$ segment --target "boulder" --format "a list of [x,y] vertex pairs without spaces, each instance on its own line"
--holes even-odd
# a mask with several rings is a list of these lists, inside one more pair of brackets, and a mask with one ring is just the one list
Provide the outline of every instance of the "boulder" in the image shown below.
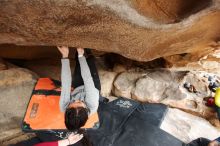
[[[195,0],[188,1],[182,0],[174,0],[170,1],[162,0],[153,1],[149,0],[111,0],[95,0],[69,1],[65,0],[61,1],[56,0],[48,1],[35,0],[31,1],[21,0],[12,1],[8,0],[2,0],[0,3],[0,44],[14,44],[26,46],[47,46],[67,45],[73,47],[80,46],[86,48],[91,48],[106,52],[113,52],[134,60],[141,61],[147,61],[162,57],[185,53],[202,52],[206,50],[213,52],[218,44],[220,31],[219,23],[220,23],[220,0],[203,0],[199,1]],[[37,47],[34,55],[39,56],[40,55],[50,54],[51,50],[45,49],[42,47]],[[9,50],[8,54],[4,53],[7,56],[14,55],[13,51]],[[17,53],[26,56],[30,54],[22,53],[22,51],[17,50]],[[33,51],[27,48],[26,51],[32,54]]]
[[[165,98],[160,102],[173,107],[174,107],[185,110],[203,117],[205,118],[216,117],[215,110],[212,108],[206,106],[204,100],[205,97],[209,97],[211,92],[208,88],[208,84],[209,84],[206,77],[203,75],[208,73],[198,72],[188,72],[187,74],[183,76],[182,80],[180,80],[177,84],[176,88],[171,87],[165,91],[164,96]],[[185,82],[189,83],[194,86],[197,92],[195,93],[190,92],[186,89],[183,87]]]
[[108,97],[112,94],[111,93],[113,87],[113,83],[115,78],[117,74],[117,73],[109,71],[101,70],[97,71],[99,72],[99,74],[101,85],[101,95],[104,97]]
[[189,70],[206,71],[212,73],[220,74],[220,46],[220,41],[215,45],[213,45],[213,51],[208,50],[204,51],[199,51],[191,53],[187,53],[179,55],[175,55],[164,57],[166,63],[166,67],[168,67],[174,70]]
[[[208,88],[208,81],[207,77],[208,73],[204,72],[199,72],[177,71],[173,71],[165,69],[154,69],[150,70],[146,70],[141,73],[139,72],[131,72],[133,73],[125,72],[121,73],[114,81],[114,87],[113,94],[117,96],[125,97],[126,98],[131,98],[143,102],[162,103],[168,105],[172,107],[178,108],[197,115],[208,119],[211,118],[216,118],[216,114],[213,108],[208,107],[205,105],[204,98],[210,96],[210,92]],[[196,93],[190,92],[184,87],[184,83],[191,83],[196,89]]]
[[195,116],[192,115],[177,109],[175,109],[169,108],[169,109],[164,119],[160,128],[167,132],[186,143],[188,143],[191,141],[200,137],[203,137],[212,140],[216,139],[220,135],[220,131],[218,130],[207,121],[205,119]]
[[120,74],[119,74],[115,80],[114,83],[114,87],[113,92],[115,96],[120,97],[131,98],[131,92],[135,86],[136,80],[142,76],[142,73],[130,72],[124,72]]
[[0,141],[12,135],[17,134],[22,131],[17,130],[15,133],[16,129],[16,128],[20,128],[20,125],[24,116],[25,110],[26,112],[27,105],[30,99],[30,97],[38,77],[36,74],[26,69],[22,68],[11,68],[7,70],[0,71],[0,105],[1,109],[0,118],[0,130]]
[[[23,67],[24,67],[36,73],[41,77],[49,77],[56,80],[60,81],[61,79],[61,59],[59,58],[60,59],[56,58],[58,59],[39,59],[24,61],[21,63]],[[75,62],[74,60],[70,59],[70,64],[72,74],[74,72]]]
[[136,81],[136,86],[133,91],[132,98],[138,100],[142,102],[158,102],[162,100],[163,99],[163,95],[166,89],[169,88],[169,84],[155,80],[149,77],[145,77],[145,78],[138,79],[137,83]]
[[147,70],[146,72],[146,76],[137,80],[136,85],[132,93],[132,98],[143,102],[155,102],[160,103],[170,98],[175,100],[175,102],[186,98],[186,94],[182,92],[179,88],[180,86],[180,82],[184,77],[187,73],[188,72],[179,72],[171,71],[164,69],[159,69],[161,70],[155,69],[157,70]]

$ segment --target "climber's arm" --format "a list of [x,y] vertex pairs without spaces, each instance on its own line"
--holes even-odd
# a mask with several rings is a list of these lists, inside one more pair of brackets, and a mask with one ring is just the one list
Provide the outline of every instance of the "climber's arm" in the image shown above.
[[69,103],[70,99],[71,85],[72,79],[71,74],[70,63],[68,58],[69,52],[69,48],[65,46],[61,46],[63,47],[58,47],[58,48],[62,55],[62,59],[61,61],[62,65],[61,70],[61,95],[59,103],[60,109],[62,112],[66,112],[65,111]]

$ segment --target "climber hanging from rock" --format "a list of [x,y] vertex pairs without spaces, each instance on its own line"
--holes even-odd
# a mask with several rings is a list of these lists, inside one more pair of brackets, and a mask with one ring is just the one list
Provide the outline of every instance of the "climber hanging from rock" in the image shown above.
[[[96,67],[95,63],[95,59],[91,52],[89,49],[77,48],[77,52],[75,57],[76,59],[76,63],[75,70],[73,76],[73,83],[72,80],[70,67],[70,63],[68,58],[69,52],[69,48],[65,46],[58,47],[58,48],[62,55],[62,59],[61,80],[62,87],[61,91],[60,106],[60,110],[65,113],[65,124],[68,130],[74,130],[78,129],[83,126],[84,126],[89,117],[92,117],[95,113],[96,115],[99,103],[99,93],[101,89],[100,81]],[[71,83],[73,86],[75,90],[71,91]],[[86,52],[87,58],[84,55]]]
[[[50,133],[46,132],[49,135],[57,135],[63,140],[58,140],[51,142],[40,143],[39,146],[48,145],[57,145],[61,146],[73,144],[79,142],[86,146],[91,146],[92,144],[89,139],[87,133],[85,129],[97,129],[99,126],[99,116],[97,111],[99,106],[99,102],[105,103],[109,101],[105,98],[100,96],[101,85],[97,69],[95,63],[95,58],[92,54],[90,49],[77,48],[75,56],[76,63],[74,73],[72,77],[71,75],[70,62],[68,58],[69,54],[69,48],[65,46],[59,46],[58,49],[62,54],[61,65],[62,63],[61,72],[61,93],[60,98],[53,96],[55,100],[58,99],[58,102],[54,101],[56,103],[59,103],[59,106],[54,107],[61,111],[59,112],[54,112],[57,119],[55,122],[55,124],[49,123],[34,125],[32,120],[25,120],[25,125],[29,125],[29,128],[26,128],[26,130],[30,130],[35,129],[35,130],[42,129],[40,130],[49,128]],[[38,81],[40,86],[44,85],[44,88],[49,86],[55,82],[49,79],[43,79],[43,85],[41,80]],[[46,137],[44,131],[38,133],[38,137]],[[60,120],[60,115],[63,116],[63,114],[59,114],[62,112],[64,113],[64,119]],[[64,131],[63,135],[55,130]],[[42,110],[46,106],[41,106]],[[47,117],[41,116],[41,118],[49,118]],[[73,135],[69,135],[70,132]],[[65,126],[67,129],[66,131]],[[37,118],[34,119],[37,120]]]

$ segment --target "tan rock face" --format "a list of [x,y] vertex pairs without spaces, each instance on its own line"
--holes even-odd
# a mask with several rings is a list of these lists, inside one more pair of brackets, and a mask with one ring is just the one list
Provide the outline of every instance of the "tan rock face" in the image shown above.
[[5,88],[7,88],[11,86],[16,86],[16,84],[23,84],[27,82],[33,82],[37,79],[37,75],[30,71],[26,69],[18,68],[10,68],[12,69],[5,70],[0,72],[1,76],[0,78],[1,80],[0,84],[2,91]]
[[181,19],[182,19],[189,16],[194,13],[195,13],[208,6],[211,2],[211,0],[199,0],[201,1],[195,0],[171,0],[167,1],[157,0],[152,1],[150,0],[132,0],[133,3],[136,8],[137,8],[138,12],[142,13],[144,15],[160,22],[167,23],[172,23],[181,21]]
[[[205,77],[206,73],[200,72],[171,71],[164,69],[158,69],[156,70],[147,70],[140,73],[133,73],[125,72],[118,75],[114,82],[114,87],[113,94],[117,96],[125,97],[126,98],[131,98],[143,102],[161,103],[190,112],[208,119],[216,117],[214,109],[207,107],[202,99],[211,95],[208,88],[208,84],[207,77]],[[198,93],[192,93],[186,90],[183,85],[187,82],[194,86]]]
[[[101,95],[106,96],[111,101],[117,99],[115,95],[123,97],[130,98],[140,101],[145,102],[163,103],[172,107],[181,109],[188,112],[188,113],[179,110],[169,108],[161,127],[160,128],[185,142],[188,142],[199,137],[205,137],[210,139],[214,139],[219,135],[219,131],[203,118],[196,117],[201,116],[209,120],[214,126],[219,127],[219,122],[216,117],[214,110],[205,106],[203,102],[203,98],[210,94],[210,93],[207,87],[208,82],[206,77],[207,73],[203,72],[175,71],[171,71],[167,69],[148,69],[134,68],[128,69],[127,67],[117,63],[112,69],[107,68],[105,65],[102,57],[98,57],[96,61],[102,86]],[[0,124],[5,125],[0,128],[0,132],[3,131],[0,135],[0,142],[7,137],[21,131],[13,130],[13,129],[18,127],[18,122],[20,125],[20,121],[26,108],[27,103],[37,78],[35,74],[25,69],[13,67],[6,70],[0,71],[0,104],[2,113],[0,113]],[[22,62],[23,66],[29,68],[37,73],[42,77],[52,77],[56,79],[60,79],[60,60],[54,59],[47,60],[35,61],[31,60]],[[194,85],[198,93],[190,93],[182,86],[186,81]],[[19,96],[19,100],[12,100]],[[73,72],[74,66],[70,66]],[[192,113],[198,115],[194,116],[189,113]],[[74,65],[73,61],[70,65]],[[209,130],[209,134],[205,133]]]
[[4,60],[0,58],[0,71],[3,70],[7,69],[7,66]]
[[202,118],[198,117],[192,115],[176,109],[169,108],[169,109],[160,128],[176,137],[186,143],[188,143],[200,137],[203,137],[211,140],[214,139],[219,136],[220,132],[219,130],[218,130],[209,123],[209,122]]
[[168,56],[176,54],[189,53],[197,51],[204,51],[207,47],[211,47],[219,41],[220,31],[219,25],[220,21],[219,0],[204,0],[200,1],[194,0],[190,1],[180,0],[172,0],[172,3],[165,0],[158,0],[153,2],[149,0],[138,0],[134,1],[116,0],[111,1],[107,0],[63,1],[52,0],[54,1],[44,1],[36,0],[30,1],[18,0],[14,1],[10,0],[4,0],[0,2],[0,44],[8,43],[10,44],[46,46],[66,45],[74,47],[80,46],[83,47],[89,47],[98,50],[108,52],[112,52],[123,55],[128,58],[140,61],[148,61],[156,58]]
[[21,132],[19,129],[28,103],[32,92],[38,77],[36,74],[26,69],[20,68],[8,68],[10,69],[0,71],[0,112],[0,126],[1,124],[0,131],[0,142],[6,138],[12,137]]
[[142,76],[142,74],[141,73],[129,72],[124,72],[118,75],[116,80],[114,82],[114,94],[119,97],[131,98],[131,92],[135,86],[135,84],[136,80]]
[[169,67],[175,70],[196,70],[205,71],[203,70],[210,72],[220,74],[220,48],[218,44],[217,46],[214,47],[216,47],[217,48],[212,51],[208,50],[201,52],[197,52],[190,54],[174,55],[166,57],[163,58],[166,60],[167,67]]
[[99,70],[99,74],[101,85],[101,95],[104,97],[109,97],[111,94],[112,89],[114,80],[117,74],[114,72],[109,71]]

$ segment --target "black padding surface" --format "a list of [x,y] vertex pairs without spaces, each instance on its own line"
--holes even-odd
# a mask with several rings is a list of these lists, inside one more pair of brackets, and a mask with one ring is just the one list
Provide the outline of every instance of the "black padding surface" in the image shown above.
[[[100,129],[88,129],[87,132],[91,140],[95,146],[182,146],[183,144],[181,141],[164,131],[159,128],[166,114],[167,110],[167,106],[160,104],[142,104],[138,102],[131,100],[121,98],[109,103],[100,103],[99,109],[100,125]],[[49,131],[45,134],[38,133],[39,137],[43,141],[51,141],[56,139],[61,139],[65,137],[66,131],[63,132]],[[79,146],[80,144],[78,143],[73,146]]]
[[[166,114],[167,110],[167,106],[160,104],[141,104],[137,102],[120,98],[120,99],[114,101],[108,105],[101,105],[100,107],[101,111],[100,115],[101,119],[105,119],[101,123],[100,129],[96,130],[88,130],[90,136],[93,141],[95,146],[154,146],[182,146],[182,142],[159,128]],[[133,105],[129,107],[125,105]],[[119,115],[122,114],[122,116]]]

